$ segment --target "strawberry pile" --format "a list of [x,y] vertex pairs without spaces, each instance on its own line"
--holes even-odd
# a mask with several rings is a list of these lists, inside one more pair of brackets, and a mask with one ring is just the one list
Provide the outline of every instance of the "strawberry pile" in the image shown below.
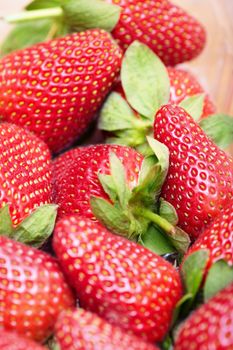
[[217,107],[192,73],[175,65],[195,58],[205,46],[206,34],[204,27],[190,15],[167,0],[138,1],[134,0],[33,0],[23,12],[6,17],[7,22],[17,23],[2,45],[0,67],[0,350],[37,350],[187,350],[232,350],[233,344],[233,159],[226,150],[233,140],[233,118],[223,114],[216,114]]

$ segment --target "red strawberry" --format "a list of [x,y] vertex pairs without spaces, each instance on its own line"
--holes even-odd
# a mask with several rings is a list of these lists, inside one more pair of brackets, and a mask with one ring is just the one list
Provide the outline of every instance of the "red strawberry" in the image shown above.
[[45,340],[53,331],[54,323],[57,317],[62,310],[71,306],[75,303],[69,287],[66,282],[58,264],[55,259],[43,252],[9,239],[0,235],[0,328],[3,327],[8,330],[13,330],[21,334],[39,341]]
[[202,93],[205,93],[205,97],[204,101],[203,112],[201,118],[203,118],[215,113],[216,109],[213,103],[200,84],[194,75],[189,72],[182,69],[172,68],[174,67],[168,67],[168,73],[170,81],[170,103],[178,104],[187,97]]
[[73,311],[70,310],[62,313],[56,325],[56,338],[61,350],[104,350],[158,350],[156,346],[145,342],[141,339],[133,335],[123,332],[121,328],[112,325],[92,313],[81,309],[78,309]]
[[26,217],[37,207],[44,204],[51,203],[51,160],[50,153],[46,144],[31,133],[16,125],[5,123],[0,123],[0,208],[4,207],[7,203],[9,206],[12,220],[14,225],[18,224]]
[[233,305],[233,284],[231,284],[220,292],[197,310],[193,312],[189,318],[182,324],[177,336],[174,349],[177,350],[185,350],[189,349],[196,350],[203,350],[207,349],[216,350],[229,350],[233,349],[233,311],[232,313]]
[[38,344],[31,340],[26,338],[24,338],[15,333],[7,331],[3,329],[0,329],[0,349],[3,350],[47,350],[43,346]]
[[186,255],[184,259],[185,260],[193,253],[202,249],[209,249],[209,256],[207,265],[205,270],[207,270],[216,262],[223,259],[223,260],[227,261],[228,265],[233,265],[233,229],[232,231],[233,223],[233,203],[232,200],[229,206],[225,209],[223,211],[212,223],[199,237],[191,247]]
[[204,229],[223,209],[233,195],[233,181],[232,158],[230,157],[216,146],[186,112],[181,107],[170,105],[165,105],[156,114],[154,125],[154,135],[156,139],[163,143],[169,148],[170,154],[170,165],[168,174],[161,194],[163,198],[169,202],[176,208],[179,219],[180,225],[193,239],[197,238]]
[[96,313],[113,324],[151,341],[158,341],[162,339],[168,330],[174,308],[181,295],[181,282],[178,274],[172,265],[159,256],[133,242],[112,234],[102,226],[90,220],[76,216],[72,216],[61,219],[56,226],[53,241],[53,247],[64,271],[75,290],[82,307]]
[[197,56],[202,50],[206,41],[206,36],[205,31],[201,24],[182,9],[166,0],[149,0],[145,1],[133,0],[107,0],[107,2],[118,5],[124,10],[122,10],[120,19],[112,33],[114,37],[122,48],[126,49],[134,40],[138,40],[147,45],[160,57],[165,64],[173,66],[184,61],[190,60]]
[[70,144],[83,133],[93,119],[96,111],[101,105],[111,87],[120,68],[121,58],[121,52],[108,33],[102,30],[95,29],[84,32],[74,34],[13,53],[3,58],[0,63],[0,114],[4,120],[21,125],[34,132],[45,141],[53,152],[57,152]]
[[136,186],[138,180],[138,176],[144,157],[132,148],[116,145],[111,145],[105,144],[73,149],[56,158],[53,165],[55,202],[59,205],[59,212],[60,216],[78,213],[79,215],[94,219],[94,217],[90,207],[90,197],[93,195],[107,199],[108,197],[104,191],[102,186],[97,176],[99,172],[105,174],[110,174],[109,163],[109,158],[110,152],[114,152],[123,163],[125,167],[128,182],[131,188]]

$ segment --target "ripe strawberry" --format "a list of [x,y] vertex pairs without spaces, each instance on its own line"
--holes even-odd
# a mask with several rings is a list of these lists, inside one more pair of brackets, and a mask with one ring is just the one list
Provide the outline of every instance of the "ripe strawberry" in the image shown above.
[[81,307],[96,313],[111,323],[151,341],[158,341],[162,339],[168,330],[174,308],[181,295],[181,282],[178,274],[172,265],[159,256],[133,242],[112,234],[102,226],[90,220],[75,215],[61,219],[57,223],[53,239],[53,247],[64,271],[75,290],[80,302]]
[[53,164],[54,188],[54,200],[59,206],[59,215],[61,216],[73,214],[77,213],[88,218],[95,219],[90,206],[90,197],[94,195],[105,199],[109,198],[105,192],[98,178],[98,173],[110,174],[109,163],[109,158],[110,152],[114,152],[124,164],[127,175],[127,179],[130,186],[132,189],[137,184],[139,171],[143,161],[143,156],[131,148],[117,145],[111,145],[105,144],[73,149],[63,154],[56,158]]
[[202,50],[206,41],[206,36],[205,31],[201,24],[182,9],[166,0],[149,0],[145,1],[133,0],[107,0],[107,2],[119,5],[122,9],[120,20],[112,32],[113,36],[124,50],[134,41],[138,40],[147,45],[160,57],[165,64],[173,66],[184,61],[190,60],[197,56]]
[[54,322],[61,311],[73,305],[74,303],[73,297],[69,287],[66,282],[59,266],[55,259],[43,252],[27,246],[0,235],[0,328],[3,327],[7,330],[13,330],[18,333],[39,341],[44,340],[53,332]]
[[12,220],[14,225],[18,224],[26,217],[37,207],[44,204],[51,203],[51,157],[48,148],[44,142],[40,140],[34,135],[18,126],[6,123],[0,123],[0,191],[1,195],[0,200],[0,209],[8,203]]
[[221,291],[205,304],[191,314],[189,318],[182,324],[179,330],[175,344],[174,350],[185,350],[189,349],[196,350],[203,350],[207,349],[216,350],[231,350],[233,347],[233,311],[232,313],[233,305],[233,284],[231,284]]
[[7,331],[3,329],[0,329],[0,349],[3,350],[47,350],[43,346],[38,344],[31,340],[26,338],[24,338],[15,333]]
[[121,328],[112,325],[96,315],[90,312],[79,309],[71,311],[71,310],[62,313],[56,325],[56,340],[57,340],[61,350],[80,350],[78,349],[88,350],[92,349],[99,350],[116,350],[114,349],[123,350],[159,350],[156,346],[145,342],[134,335],[123,332]]
[[168,73],[170,81],[170,103],[178,104],[187,97],[202,93],[205,93],[205,97],[204,101],[203,112],[201,118],[203,118],[215,113],[216,109],[208,94],[206,94],[203,88],[194,75],[189,72],[182,69],[172,68],[174,67],[168,67]]
[[229,265],[233,265],[233,229],[232,231],[233,223],[233,204],[232,200],[229,206],[222,211],[219,215],[206,230],[202,233],[191,247],[186,255],[184,259],[185,260],[193,253],[201,249],[209,249],[209,256],[206,268],[206,272],[216,261],[224,259]]
[[170,165],[168,174],[161,194],[163,198],[169,202],[176,208],[179,219],[180,225],[193,239],[197,238],[204,229],[223,209],[227,204],[229,199],[233,197],[233,181],[232,158],[227,155],[214,144],[186,112],[181,107],[170,105],[165,105],[156,114],[154,125],[154,137],[168,147],[170,152]]
[[20,125],[34,132],[47,143],[53,152],[57,152],[70,144],[83,133],[94,118],[96,111],[100,106],[111,87],[120,68],[121,58],[121,52],[108,33],[102,30],[95,29],[71,35],[45,43],[38,44],[30,48],[15,52],[3,58],[0,63],[0,114],[4,120]]

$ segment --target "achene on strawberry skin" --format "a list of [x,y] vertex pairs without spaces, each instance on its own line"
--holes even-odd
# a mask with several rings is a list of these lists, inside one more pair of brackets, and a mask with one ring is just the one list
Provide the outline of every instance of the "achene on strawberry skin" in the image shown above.
[[161,341],[167,332],[170,325],[174,308],[182,294],[182,287],[180,277],[175,268],[164,259],[141,246],[122,237],[112,234],[104,227],[86,218],[75,216],[65,217],[59,220],[55,228],[53,239],[53,247],[65,274],[73,287],[80,302],[80,306],[95,313],[109,322],[150,341]]
[[22,126],[32,131],[47,143],[52,151],[56,153],[68,146],[76,139],[81,136],[95,117],[95,113],[108,93],[119,71],[121,62],[121,51],[108,32],[98,29],[94,29],[79,33],[76,33],[44,43],[39,44],[13,53],[3,58],[0,62],[0,113],[4,121],[11,122]]

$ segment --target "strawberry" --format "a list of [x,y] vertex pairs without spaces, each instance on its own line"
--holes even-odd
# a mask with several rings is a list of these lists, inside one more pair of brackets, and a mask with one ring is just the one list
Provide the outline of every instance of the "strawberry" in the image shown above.
[[0,209],[9,204],[10,213],[13,225],[18,225],[25,217],[29,216],[35,208],[44,204],[51,203],[52,198],[51,179],[51,157],[48,148],[44,142],[40,140],[34,135],[18,126],[7,123],[0,123],[0,191],[1,195],[0,200]]
[[170,152],[170,165],[168,175],[162,189],[161,196],[176,208],[180,223],[181,228],[185,229],[193,239],[197,238],[205,228],[223,209],[227,204],[229,199],[233,197],[233,181],[232,158],[218,148],[205,134],[201,129],[183,109],[177,106],[169,105],[165,105],[156,114],[154,125],[154,137],[168,147]]
[[56,325],[56,338],[61,350],[95,349],[96,350],[129,350],[127,349],[136,350],[159,350],[156,346],[145,342],[134,335],[123,332],[121,328],[112,325],[96,315],[90,312],[80,309],[70,310],[62,313]]
[[168,73],[170,81],[170,99],[169,103],[180,104],[180,102],[187,98],[187,97],[202,93],[205,93],[205,96],[203,108],[203,112],[200,118],[204,118],[214,113],[215,113],[216,109],[213,103],[210,98],[196,78],[193,74],[185,70],[178,68],[168,67]]
[[0,329],[0,349],[3,350],[47,350],[43,346],[38,344],[31,340],[20,336],[15,333],[7,331],[3,329]]
[[107,199],[108,197],[103,188],[98,178],[98,172],[105,174],[110,174],[109,163],[109,158],[110,152],[114,152],[119,158],[122,161],[126,171],[127,181],[131,188],[137,184],[139,171],[142,165],[143,160],[143,156],[134,150],[128,147],[124,147],[116,145],[97,145],[93,146],[88,146],[80,148],[76,148],[69,151],[56,158],[53,164],[55,203],[59,204],[59,212],[60,216],[78,213],[78,214],[95,220],[90,205],[90,197],[93,195]]
[[[127,49],[122,62],[121,73],[121,82],[118,82],[113,91],[108,97],[101,110],[99,124],[101,130],[109,132],[108,142],[124,144],[135,148],[141,152],[144,152],[146,136],[153,134],[153,124],[155,115],[161,106],[169,103],[180,104],[196,120],[206,117],[214,112],[215,108],[208,95],[194,76],[187,71],[171,67],[166,67],[156,55],[146,45],[136,41]],[[219,126],[224,125],[224,121],[220,121]],[[217,131],[212,132],[214,138]],[[206,125],[210,125],[209,118]],[[218,133],[218,139],[221,139]]]
[[108,33],[99,29],[95,29],[70,35],[25,49],[11,54],[3,58],[0,62],[0,114],[4,120],[20,125],[34,132],[47,143],[53,152],[57,152],[68,146],[77,138],[81,136],[95,117],[95,113],[100,106],[111,87],[120,68],[121,58],[121,52]]
[[192,313],[188,319],[184,321],[179,330],[175,344],[174,350],[185,350],[189,349],[196,350],[202,350],[206,349],[217,350],[231,350],[233,347],[233,315],[232,311],[233,307],[233,301],[232,297],[233,293],[233,284],[231,284],[221,291],[198,309]]
[[166,0],[149,0],[145,1],[133,0],[107,0],[107,2],[118,5],[122,8],[120,19],[112,32],[113,36],[124,50],[134,41],[138,40],[147,45],[158,55],[165,64],[173,66],[184,61],[190,60],[197,56],[202,50],[205,45],[206,39],[205,31],[201,24],[179,7]]
[[173,266],[161,257],[138,245],[121,237],[112,234],[102,226],[88,219],[82,218],[76,215],[60,219],[56,226],[53,239],[53,248],[69,281],[75,290],[80,302],[80,306],[97,314],[111,323],[150,341],[161,341],[168,330],[176,303],[180,299],[182,291],[181,282],[178,273]]
[[206,230],[202,233],[191,247],[188,252],[184,258],[184,261],[192,254],[197,251],[204,249],[208,249],[209,253],[208,261],[206,267],[206,272],[210,269],[213,264],[220,260],[225,260],[231,267],[233,264],[233,233],[232,229],[233,223],[233,202],[231,201],[229,205],[224,209]]
[[38,341],[43,341],[52,333],[55,321],[60,312],[64,309],[73,306],[74,302],[73,296],[66,282],[59,266],[55,259],[43,252],[27,246],[0,235],[0,326],[8,330],[12,330]]
[[[100,222],[113,232],[141,242],[145,237],[151,225],[156,225],[168,238],[177,249],[184,252],[189,244],[189,236],[177,227],[177,216],[174,209],[167,203],[159,201],[160,190],[166,176],[168,165],[168,153],[166,147],[153,139],[148,139],[150,146],[150,153],[145,157],[130,147],[116,145],[102,144],[73,149],[61,155],[53,161],[54,202],[59,205],[59,217],[75,214]],[[164,205],[166,207],[165,214],[163,209]]]

